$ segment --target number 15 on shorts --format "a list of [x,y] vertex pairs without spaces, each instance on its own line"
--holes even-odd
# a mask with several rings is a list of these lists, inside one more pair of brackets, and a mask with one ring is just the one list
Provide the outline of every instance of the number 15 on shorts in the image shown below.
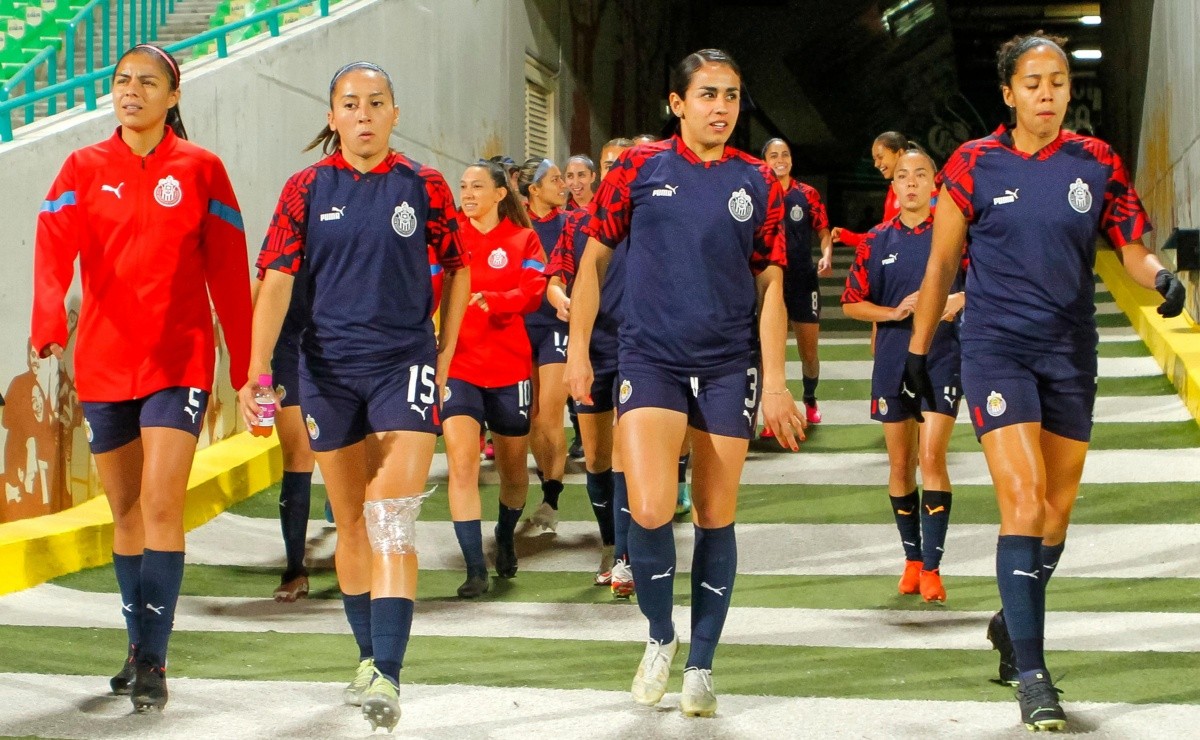
[[419,403],[428,405],[433,403],[436,395],[435,368],[429,365],[414,365],[409,367],[409,374],[407,402],[411,404]]

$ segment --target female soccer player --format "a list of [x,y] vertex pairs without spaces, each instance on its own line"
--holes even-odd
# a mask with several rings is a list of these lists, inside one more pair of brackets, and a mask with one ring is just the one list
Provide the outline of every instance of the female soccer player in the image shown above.
[[569,197],[566,203],[565,210],[572,211],[586,207],[593,197],[597,171],[595,163],[586,154],[575,154],[568,159],[564,174],[565,182],[569,192]]
[[[859,248],[841,300],[848,317],[876,323],[878,330],[872,377],[871,418],[882,422],[890,466],[889,496],[907,562],[898,586],[901,594],[920,594],[926,602],[946,600],[939,570],[951,508],[951,490],[945,458],[960,402],[959,357],[956,318],[965,300],[960,288],[953,292],[939,324],[930,353],[935,387],[941,389],[935,404],[924,406],[924,421],[919,424],[894,394],[903,371],[912,325],[911,316],[930,251],[932,218],[929,198],[935,172],[933,161],[922,150],[909,149],[897,158],[892,186],[902,207],[898,217],[871,230]],[[916,474],[918,460],[925,489],[922,497],[917,493]]]
[[[556,309],[543,299],[536,311],[526,315],[525,322],[532,350],[536,374],[534,389],[537,396],[532,423],[531,448],[541,482],[543,500],[529,521],[544,533],[554,533],[557,527],[559,498],[563,489],[567,449],[563,420],[568,394],[563,379],[567,351],[568,325],[558,317]],[[560,237],[566,220],[566,213],[562,210],[567,198],[567,189],[560,171],[549,159],[532,158],[526,161],[519,171],[519,191],[526,199],[532,227],[538,235],[546,255],[552,252]]]
[[[802,365],[803,399],[809,424],[820,423],[821,417],[816,397],[820,367],[818,353],[820,310],[819,278],[832,276],[832,240],[825,208],[816,189],[791,177],[792,157],[789,145],[783,139],[775,138],[768,141],[763,150],[763,158],[779,179],[785,194],[785,229],[788,245],[787,269],[784,278],[784,297],[789,319],[796,338]],[[815,266],[812,259],[812,234],[818,235],[821,256]]]
[[[689,425],[693,436],[695,548],[692,571],[692,637],[680,707],[687,715],[712,716],[717,708],[711,677],[712,661],[729,603],[736,570],[735,514],[738,484],[762,389],[766,423],[793,450],[805,421],[786,388],[784,366],[787,321],[781,288],[787,245],[782,231],[783,191],[767,165],[726,145],[738,118],[742,80],[735,62],[723,51],[708,49],[688,55],[673,72],[669,104],[679,123],[679,133],[660,143],[635,147],[622,154],[597,193],[595,213],[582,228],[590,236],[576,277],[571,308],[572,342],[567,376],[574,398],[593,403],[590,343],[600,301],[600,288],[614,248],[628,237],[623,321],[619,330],[617,411],[632,514],[628,541],[642,613],[649,619],[650,638],[631,688],[635,702],[654,706],[663,696],[678,643],[672,620],[672,593],[676,559],[671,521],[674,513],[678,453]],[[754,318],[758,305],[761,363],[756,355]]]
[[1156,287],[1165,299],[1158,312],[1167,317],[1181,313],[1185,292],[1182,285],[1141,242],[1151,227],[1123,163],[1107,143],[1062,129],[1070,94],[1070,70],[1062,39],[1037,33],[1013,39],[999,48],[998,63],[1001,93],[1016,122],[1000,126],[992,135],[962,145],[942,170],[942,201],[934,219],[932,251],[918,299],[901,394],[919,418],[919,399],[935,400],[926,358],[958,266],[962,244],[968,240],[970,261],[966,283],[967,302],[961,332],[963,390],[995,487],[1001,518],[996,563],[1002,609],[989,630],[998,648],[1012,648],[1002,661],[1014,661],[1022,720],[1029,729],[1062,730],[1067,723],[1043,655],[1046,586],[1062,554],[1071,509],[1076,497],[1090,437],[1098,371],[1093,273],[1096,237],[1102,233],[1117,250],[1129,275],[1143,287]]
[[[632,574],[629,570],[626,544],[627,520],[619,537],[615,530],[616,507],[627,511],[627,499],[623,491],[619,501],[613,502],[617,477],[623,478],[614,444],[613,422],[614,390],[617,366],[617,331],[620,324],[620,304],[624,291],[623,251],[614,256],[601,290],[601,305],[591,337],[590,356],[595,377],[591,391],[592,404],[576,403],[585,458],[586,488],[601,535],[601,562],[594,579],[595,585],[610,585],[619,597],[628,597],[632,591]],[[547,272],[551,276],[547,293],[547,301],[556,308],[559,317],[569,320],[571,291],[577,266],[589,237],[578,227],[591,216],[586,209],[577,209],[568,216],[561,238],[551,254]],[[615,138],[601,148],[601,177],[605,177],[619,155],[633,145],[629,139]],[[617,577],[621,585],[612,585]]]
[[109,684],[115,694],[129,693],[136,710],[165,707],[167,650],[184,566],[183,510],[188,478],[213,379],[215,348],[209,297],[216,306],[230,354],[231,377],[238,386],[246,374],[250,335],[250,284],[241,214],[223,164],[215,155],[187,141],[179,109],[179,66],[172,56],[157,46],[143,44],[132,48],[117,61],[112,82],[113,103],[119,127],[109,140],[72,152],[54,181],[38,216],[31,338],[39,355],[62,358],[68,330],[64,299],[73,279],[75,258],[80,258],[83,290],[75,357],[77,391],[84,409],[88,438],[112,513],[114,563],[129,640],[128,661]]
[[467,566],[467,578],[457,591],[462,598],[477,598],[489,589],[482,545],[478,439],[484,421],[492,433],[500,488],[498,522],[494,531],[497,545],[496,571],[503,578],[512,578],[518,569],[513,534],[524,508],[528,487],[527,461],[532,400],[530,343],[521,317],[539,307],[545,288],[543,248],[514,192],[507,188],[504,170],[494,163],[482,162],[467,168],[461,178],[459,231],[463,245],[472,258],[471,295],[443,396],[442,416],[449,470],[449,503],[455,532]]
[[[871,150],[874,167],[889,181],[893,180],[895,164],[900,154],[909,147],[908,139],[901,133],[894,131],[880,133],[873,142]],[[832,241],[857,249],[861,244],[866,234],[853,232],[841,227],[834,227],[831,232]],[[900,206],[893,189],[889,187],[886,192],[881,223],[890,222],[899,212]]]
[[[415,523],[434,450],[437,408],[469,294],[469,270],[459,241],[452,195],[441,174],[389,149],[388,138],[399,117],[390,76],[374,64],[356,61],[338,70],[330,82],[328,124],[308,147],[322,146],[327,157],[289,178],[274,215],[257,265],[266,271],[255,308],[249,380],[238,394],[244,417],[252,424],[259,411],[254,396],[258,376],[267,372],[301,263],[307,266],[308,309],[301,346],[300,401],[312,447],[321,468],[338,527],[336,566],[346,614],[361,654],[358,672],[343,694],[347,703],[358,704],[373,727],[393,728],[399,719],[398,678],[410,630],[417,577]],[[432,320],[433,300],[428,248],[432,247],[445,273],[440,335],[435,338]]]

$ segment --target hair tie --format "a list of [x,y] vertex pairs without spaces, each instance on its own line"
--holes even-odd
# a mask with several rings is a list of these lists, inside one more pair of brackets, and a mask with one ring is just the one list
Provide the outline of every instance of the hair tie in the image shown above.
[[532,182],[536,184],[542,180],[554,164],[550,159],[544,158],[538,166],[535,171]]
[[331,80],[329,88],[329,96],[332,98],[338,80],[345,74],[356,69],[364,69],[376,72],[384,76],[390,89],[394,89],[390,75],[384,69],[378,65],[367,61],[355,61],[345,65],[335,72]]
[[172,74],[175,87],[178,88],[180,81],[180,71],[178,66],[174,59],[163,49],[157,46],[150,44],[139,44],[134,47],[135,51],[139,49],[152,51],[166,62],[168,67]]

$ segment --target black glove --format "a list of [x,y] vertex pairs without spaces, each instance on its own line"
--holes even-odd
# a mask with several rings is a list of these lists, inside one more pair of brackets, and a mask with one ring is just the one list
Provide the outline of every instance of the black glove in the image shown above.
[[923,423],[922,404],[922,399],[926,400],[931,407],[935,407],[936,401],[927,367],[927,356],[923,354],[917,354],[909,352],[906,359],[899,395],[901,406],[913,416],[918,423]]
[[1163,303],[1157,308],[1157,312],[1166,319],[1178,316],[1182,311],[1186,297],[1186,289],[1176,276],[1164,268],[1155,277],[1155,288],[1164,298]]

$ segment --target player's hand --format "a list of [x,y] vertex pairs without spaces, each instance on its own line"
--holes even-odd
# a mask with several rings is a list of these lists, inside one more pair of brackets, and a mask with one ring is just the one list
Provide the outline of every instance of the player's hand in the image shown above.
[[944,321],[953,321],[965,305],[965,292],[949,294],[941,320]]
[[471,293],[471,297],[468,305],[478,305],[485,313],[490,311],[486,300],[482,292]]
[[61,361],[65,349],[57,343],[51,343],[44,348],[41,354],[42,358],[52,356],[56,359]]
[[439,411],[442,407],[443,397],[448,380],[448,373],[452,357],[445,353],[439,353],[437,359],[435,373],[435,383],[436,401]]
[[927,356],[923,354],[917,354],[909,352],[906,360],[901,384],[898,395],[902,407],[912,415],[918,423],[923,423],[922,400],[927,401],[932,408],[936,402],[927,367]]
[[807,423],[804,413],[798,408],[790,392],[785,389],[775,392],[764,390],[761,409],[764,426],[774,434],[780,446],[794,452],[799,450],[800,443],[806,440],[805,430]]
[[834,243],[843,243],[841,240],[841,235],[843,231],[843,227],[833,227],[831,230],[831,238]]
[[1164,298],[1163,303],[1157,308],[1157,312],[1166,319],[1178,316],[1182,311],[1186,296],[1186,288],[1170,270],[1162,269],[1155,278],[1155,288]]
[[831,259],[830,259],[823,256],[818,260],[817,271],[819,277],[829,277],[833,275],[832,268]]
[[243,418],[248,428],[256,425],[262,410],[254,398],[260,390],[266,391],[277,407],[279,403],[273,388],[258,385],[256,381],[248,381],[238,392],[238,404]]
[[556,315],[558,319],[565,322],[569,322],[570,318],[570,304],[571,302],[569,297],[565,297],[556,308]]
[[585,352],[576,352],[568,350],[564,379],[571,397],[575,402],[593,406],[591,391],[594,379],[594,375],[589,355]]

